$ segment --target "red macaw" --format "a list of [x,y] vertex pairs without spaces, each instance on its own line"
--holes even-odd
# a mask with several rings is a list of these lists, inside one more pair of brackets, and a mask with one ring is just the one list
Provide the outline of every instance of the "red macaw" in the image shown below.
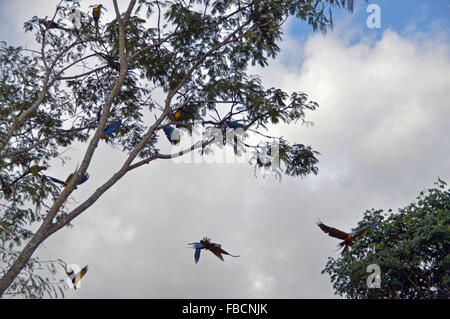
[[81,279],[86,273],[88,269],[88,265],[85,266],[85,267],[81,269],[79,273],[75,274],[75,272],[69,266],[68,269],[66,271],[67,276],[71,279],[73,285],[75,290],[76,290],[78,283]]
[[188,243],[188,245],[194,245],[191,247],[195,249],[194,258],[196,264],[199,261],[201,249],[206,249],[210,251],[216,255],[221,261],[225,261],[222,255],[223,254],[229,255],[233,257],[240,257],[230,254],[221,248],[221,245],[216,243],[211,243],[209,238],[205,237],[199,242],[192,243]]
[[371,228],[375,227],[382,222],[381,221],[380,219],[379,221],[371,225],[365,227],[359,230],[352,233],[347,233],[334,228],[328,226],[319,221],[317,224],[321,229],[323,231],[329,235],[330,236],[336,238],[344,240],[338,244],[338,246],[343,247],[345,247],[344,248],[341,253],[342,254],[347,250],[349,246],[352,246],[357,237],[361,236]]

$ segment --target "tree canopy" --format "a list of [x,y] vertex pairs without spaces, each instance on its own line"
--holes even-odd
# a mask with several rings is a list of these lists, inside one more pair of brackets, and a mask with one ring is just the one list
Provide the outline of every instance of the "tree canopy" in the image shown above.
[[[25,32],[34,32],[37,48],[12,47],[3,42],[0,46],[0,181],[2,185],[0,225],[1,255],[4,263],[0,269],[0,293],[20,294],[30,297],[43,295],[42,278],[33,271],[33,265],[39,261],[31,256],[40,244],[87,209],[128,172],[157,159],[170,159],[195,151],[205,154],[228,142],[233,144],[236,156],[251,151],[255,156],[255,166],[296,177],[317,174],[318,152],[296,141],[291,143],[281,137],[269,136],[267,127],[281,123],[307,123],[306,112],[318,108],[317,103],[309,100],[306,93],[301,91],[288,93],[279,88],[265,88],[260,78],[247,72],[250,65],[267,66],[280,50],[284,23],[290,16],[300,19],[316,30],[326,31],[333,26],[331,8],[340,7],[353,11],[353,0],[258,0],[248,1],[228,0],[166,1],[130,0],[125,11],[121,11],[116,0],[112,1],[112,7],[100,6],[94,16],[91,9],[77,12],[76,2],[62,0],[47,17],[35,17],[24,23]],[[95,156],[98,144],[103,141],[128,155],[122,166],[87,199],[76,206],[68,201],[76,189],[89,178],[88,169]],[[86,149],[82,162],[64,181],[44,174],[54,158],[63,158],[63,149],[76,142],[85,143]],[[169,142],[176,145],[192,134],[197,139],[186,147],[171,154],[163,154],[158,143]],[[260,136],[261,142],[253,146],[244,141],[248,135]],[[104,13],[108,9],[116,15],[110,22],[106,20]],[[24,276],[28,268],[30,277]]]
[[[414,202],[385,216],[381,210],[371,210],[366,212],[359,226],[375,220],[383,219],[382,223],[368,232],[355,243],[350,250],[337,259],[330,257],[322,273],[329,274],[336,294],[350,298],[443,298],[448,299],[450,295],[450,189],[444,181],[438,179],[435,187],[421,192]],[[367,288],[367,278],[372,274],[369,265],[378,265],[380,271],[381,283],[380,288]]]

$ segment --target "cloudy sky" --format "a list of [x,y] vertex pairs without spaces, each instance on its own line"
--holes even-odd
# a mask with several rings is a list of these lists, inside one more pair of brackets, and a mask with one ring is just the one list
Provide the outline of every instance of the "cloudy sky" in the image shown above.
[[[353,15],[335,12],[335,29],[326,35],[315,33],[293,19],[286,24],[281,54],[266,68],[251,68],[249,72],[260,75],[266,87],[278,87],[289,92],[302,91],[319,104],[319,110],[307,113],[307,120],[314,122],[314,126],[291,125],[272,127],[270,134],[284,137],[290,141],[311,146],[320,153],[319,174],[300,178],[283,177],[280,183],[272,177],[255,177],[253,167],[244,161],[231,163],[180,163],[173,161],[158,161],[131,172],[74,221],[72,228],[64,228],[46,241],[35,254],[45,259],[62,259],[69,264],[90,265],[81,289],[67,291],[66,298],[335,298],[329,277],[320,273],[330,256],[338,257],[337,242],[320,231],[314,222],[319,218],[327,224],[346,230],[354,228],[366,209],[398,209],[413,201],[420,191],[433,185],[438,177],[450,182],[450,3],[445,0],[427,1],[369,1],[380,6],[381,28],[367,28],[367,2],[358,1]],[[0,0],[0,39],[14,45],[33,45],[33,38],[22,31],[23,22],[35,15],[50,15],[58,1]],[[101,144],[90,168],[91,179],[76,191],[74,198],[80,203],[105,181],[121,164],[126,155]],[[193,249],[186,249],[186,243],[197,241],[204,236],[222,244],[224,249],[240,258],[226,257],[223,263],[209,252],[203,252],[198,265],[193,262]],[[66,152],[73,159],[63,166],[57,161],[52,169],[56,176],[68,175],[81,160],[85,146],[75,145]],[[85,9],[96,1],[82,0]],[[110,15],[113,11],[111,2],[105,1]],[[118,3],[124,8],[127,2],[123,0]]]

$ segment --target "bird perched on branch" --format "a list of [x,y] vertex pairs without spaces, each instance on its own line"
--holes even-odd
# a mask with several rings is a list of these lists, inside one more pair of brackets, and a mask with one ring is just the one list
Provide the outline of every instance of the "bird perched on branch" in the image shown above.
[[101,5],[96,5],[98,6],[94,7],[92,13],[95,26],[96,32],[96,37],[100,36],[99,35],[98,28],[99,30],[99,20],[101,12],[101,9],[104,7]]
[[[56,178],[47,175],[43,175],[46,176],[44,177],[52,181],[62,185],[65,187],[69,184],[75,175],[75,173],[71,173],[67,178],[65,181],[60,180]],[[87,181],[89,178],[89,174],[87,173],[85,173],[82,178],[77,185],[80,185]],[[77,188],[76,186],[75,189]]]
[[181,137],[181,135],[179,131],[173,127],[172,126],[168,126],[163,129],[163,130],[170,143],[174,145],[180,143]]
[[339,230],[335,228],[330,227],[324,224],[320,221],[317,222],[317,224],[323,232],[327,233],[330,236],[336,238],[344,240],[337,245],[340,247],[344,247],[344,248],[341,253],[342,255],[348,248],[348,247],[353,245],[354,241],[356,241],[356,238],[362,235],[370,229],[377,226],[377,225],[381,223],[381,219],[379,221],[371,225],[365,227],[359,230],[352,233],[347,233]]
[[55,22],[50,20],[40,19],[40,23],[41,23],[48,29],[62,28]]
[[199,261],[201,249],[205,249],[210,251],[214,254],[222,261],[224,261],[224,259],[222,255],[223,254],[229,255],[233,257],[240,257],[235,255],[230,254],[224,250],[222,249],[220,244],[210,242],[210,238],[204,237],[200,242],[188,243],[188,245],[192,245],[193,246],[191,247],[195,249],[194,258],[196,264]]
[[110,135],[116,131],[118,129],[119,129],[122,123],[122,120],[120,119],[116,121],[109,125],[104,128],[103,134],[101,138],[104,139],[107,144],[109,143],[114,146],[114,144],[110,138]]
[[5,197],[8,198],[10,197],[13,191],[12,187],[0,177],[0,181],[2,184],[2,190],[4,194]]
[[[235,133],[233,137],[233,144],[234,154],[237,155],[238,153],[238,140],[237,133],[238,134],[242,133],[245,129],[245,125],[236,121],[227,121],[226,123],[227,127],[232,129]],[[224,146],[226,137],[224,135]]]
[[35,165],[31,167],[27,171],[36,177],[40,176],[39,175],[39,172],[43,170],[45,170],[48,168],[45,166],[41,166]]

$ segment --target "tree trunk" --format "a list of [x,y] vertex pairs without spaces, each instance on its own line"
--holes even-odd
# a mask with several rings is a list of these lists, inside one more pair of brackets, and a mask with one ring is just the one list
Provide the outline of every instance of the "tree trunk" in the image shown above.
[[26,265],[32,255],[37,248],[50,234],[48,231],[48,226],[45,222],[27,244],[18,257],[14,263],[6,273],[0,280],[0,298],[8,288]]

